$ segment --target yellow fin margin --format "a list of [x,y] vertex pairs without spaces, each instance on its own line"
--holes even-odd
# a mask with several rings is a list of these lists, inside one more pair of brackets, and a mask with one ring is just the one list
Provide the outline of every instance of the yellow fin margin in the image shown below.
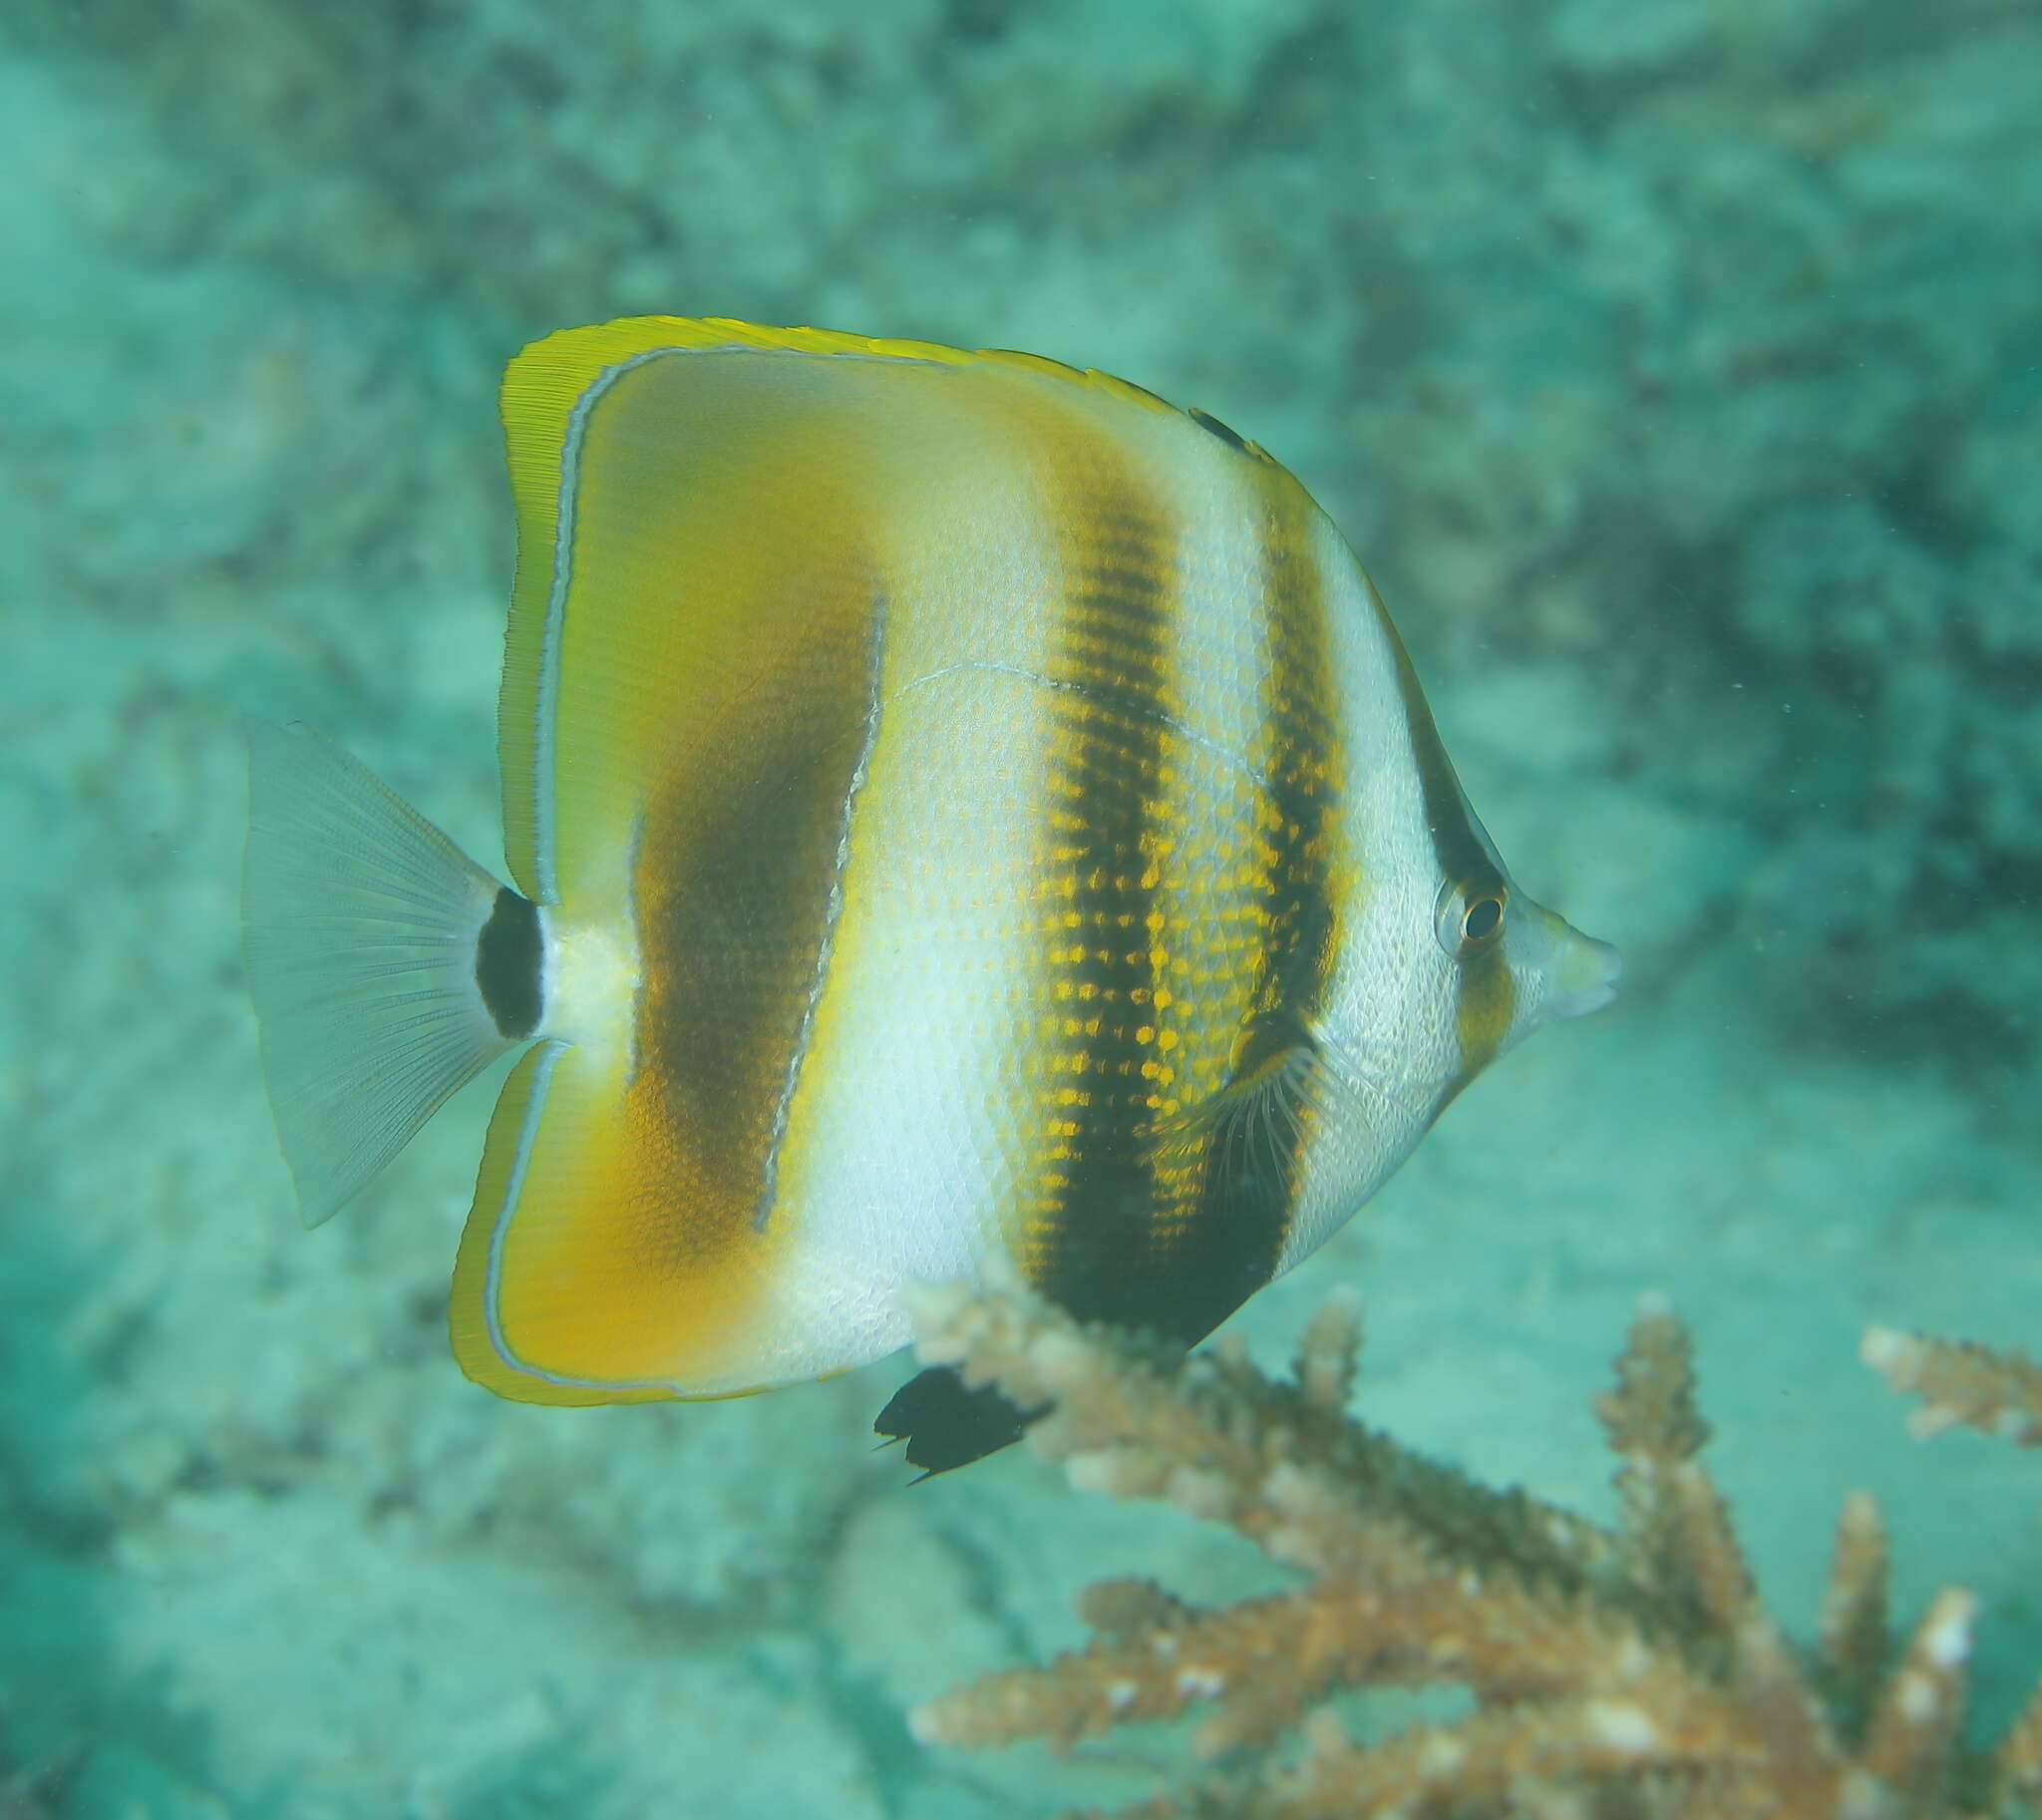
[[538,1115],[532,1101],[549,1045],[541,1043],[528,1050],[505,1080],[491,1121],[473,1203],[457,1259],[449,1304],[451,1346],[465,1374],[488,1389],[512,1400],[571,1406],[672,1399],[673,1391],[663,1386],[626,1392],[560,1384],[516,1368],[500,1354],[493,1339],[491,1316],[491,1249],[498,1216],[509,1195],[527,1119]]
[[646,1264],[674,1235],[664,1221],[647,1222],[647,1188],[637,1168],[646,1146],[631,1128],[618,1077],[577,1046],[555,1040],[534,1045],[506,1079],[492,1120],[473,1205],[462,1239],[450,1298],[450,1337],[457,1360],[470,1379],[510,1400],[567,1406],[670,1400],[711,1400],[772,1387],[745,1375],[744,1358],[758,1341],[757,1273],[742,1260],[708,1260],[698,1269],[663,1273]]

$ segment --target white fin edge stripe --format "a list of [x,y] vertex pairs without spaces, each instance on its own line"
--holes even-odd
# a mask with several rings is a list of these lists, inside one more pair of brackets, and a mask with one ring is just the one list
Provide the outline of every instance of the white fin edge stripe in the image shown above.
[[654,359],[690,350],[669,346],[645,350],[601,370],[578,396],[569,413],[562,445],[556,499],[551,580],[542,625],[533,709],[533,879],[540,904],[554,907],[558,902],[555,844],[554,752],[559,679],[559,654],[566,593],[570,584],[580,451],[589,417],[604,393],[624,374]]
[[542,1043],[527,1093],[514,1154],[501,1204],[492,1227],[484,1290],[486,1327],[493,1350],[508,1369],[560,1387],[625,1390],[672,1389],[662,1380],[626,1381],[572,1377],[545,1371],[521,1359],[509,1344],[498,1317],[504,1242],[520,1196],[540,1126],[551,1074],[560,1055],[572,1045],[557,1037]]

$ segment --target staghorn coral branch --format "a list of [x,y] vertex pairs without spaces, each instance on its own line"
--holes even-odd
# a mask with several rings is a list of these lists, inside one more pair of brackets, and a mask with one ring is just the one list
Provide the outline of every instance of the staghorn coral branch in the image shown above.
[[1593,1399],[1593,1407],[1606,1432],[1611,1449],[1625,1464],[1618,1481],[1621,1489],[1642,1466],[1668,1470],[1698,1456],[1709,1439],[1709,1430],[1696,1405],[1691,1342],[1664,1295],[1657,1294],[1641,1295],[1624,1347],[1615,1361],[1617,1384]]
[[2017,1811],[2042,1820],[2042,1685],[2037,1685],[1994,1754],[1992,1767],[1995,1791],[1999,1805],[2008,1811]]
[[[1358,1746],[1335,1725],[1316,1727],[1303,1765],[1272,1780],[1266,1800],[1243,1811],[1263,1820],[1348,1820],[1357,1813],[1428,1814],[1562,1777],[1710,1773],[1746,1788],[1745,1778],[1724,1766],[1760,1761],[1760,1742],[1721,1701],[1689,1705],[1690,1687],[1645,1676],[1627,1698],[1594,1697],[1492,1709],[1453,1726],[1417,1726],[1379,1744]],[[1725,1811],[1749,1814],[1747,1806]]]
[[[918,1739],[984,1747],[1036,1737],[1062,1747],[1126,1721],[1175,1717],[1196,1702],[1281,1685],[1286,1695],[1307,1699],[1344,1676],[1347,1652],[1311,1615],[1313,1589],[1301,1589],[1214,1611],[1191,1607],[1146,1582],[1116,1581],[1087,1590],[1079,1609],[1098,1634],[1085,1649],[1063,1653],[1045,1667],[1016,1669],[987,1676],[966,1691],[937,1697],[916,1709],[911,1723]],[[1288,1723],[1298,1709],[1292,1704],[1277,1722]]]
[[1969,1656],[1977,1607],[1972,1595],[1947,1588],[1934,1597],[1872,1708],[1861,1754],[1864,1767],[1887,1787],[1923,1798],[1938,1785],[1963,1711],[1965,1667]]
[[1625,1515],[1625,1527],[1638,1548],[1636,1573],[1640,1584],[1691,1609],[1700,1625],[1731,1638],[1756,1607],[1755,1590],[1721,1498],[1698,1458],[1710,1432],[1695,1406],[1691,1343],[1663,1297],[1643,1297],[1616,1363],[1617,1386],[1594,1399],[1594,1409],[1621,1464],[1616,1480]]
[[1818,1654],[1846,1737],[1859,1737],[1878,1689],[1888,1651],[1887,1607],[1888,1545],[1874,1499],[1861,1491],[1848,1494],[1839,1519],[1818,1627]]
[[1124,1498],[1165,1498],[1201,1520],[1226,1523],[1277,1559],[1326,1573],[1378,1548],[1386,1522],[1422,1536],[1427,1550],[1478,1569],[1504,1563],[1529,1580],[1574,1590],[1617,1571],[1622,1552],[1614,1537],[1571,1513],[1516,1492],[1499,1494],[1317,1404],[1294,1386],[1271,1383],[1243,1361],[1200,1354],[1189,1360],[1150,1354],[1121,1334],[1080,1332],[1067,1318],[1015,1290],[922,1285],[904,1298],[925,1364],[957,1364],[970,1384],[996,1381],[1023,1406],[1057,1405],[1029,1431],[1034,1452],[1064,1462],[1073,1488]]
[[1594,1408],[1621,1463],[1616,1479],[1628,1532],[1637,1548],[1637,1576],[1642,1586],[1687,1610],[1689,1640],[1719,1652],[1726,1679],[1766,1739],[1765,1756],[1775,1790],[1795,1811],[1820,1812],[1835,1799],[1839,1756],[1828,1716],[1760,1604],[1725,1502],[1699,1455],[1710,1435],[1696,1402],[1692,1346],[1686,1331],[1662,1295],[1643,1296],[1615,1363],[1617,1384],[1594,1400]]
[[1866,1331],[1861,1346],[1861,1360],[1878,1372],[1896,1393],[1920,1395],[1923,1405],[1909,1417],[1908,1428],[1918,1438],[1927,1438],[1952,1426],[1967,1425],[2010,1440],[2022,1447],[2042,1446],[2042,1367],[2015,1347],[2002,1349],[1875,1326]]
[[1335,1292],[1310,1318],[1301,1336],[1293,1371],[1302,1398],[1316,1411],[1337,1420],[1345,1415],[1355,1383],[1360,1339],[1360,1300],[1355,1294]]
[[1837,1814],[1847,1766],[1827,1713],[1784,1638],[1755,1604],[1737,1629],[1728,1673],[1731,1695],[1764,1740],[1762,1781],[1770,1801],[1757,1811],[1809,1817]]
[[1107,1634],[1045,1666],[1001,1672],[917,1708],[912,1724],[921,1741],[983,1746],[1037,1737],[1065,1745],[1128,1720],[1174,1717],[1199,1701],[1219,1702],[1196,1740],[1203,1755],[1267,1740],[1336,1686],[1427,1685],[1454,1679],[1499,1702],[1560,1695],[1588,1687],[1629,1702],[1647,1682],[1692,1716],[1719,1708],[1711,1735],[1727,1735],[1733,1724],[1723,1692],[1677,1659],[1654,1651],[1634,1623],[1587,1605],[1554,1604],[1517,1584],[1507,1570],[1490,1577],[1421,1563],[1406,1542],[1386,1536],[1388,1546],[1365,1580],[1344,1574],[1212,1612],[1173,1602],[1142,1635]]
[[[1199,1755],[1228,1765],[1221,1775],[1123,1812],[1119,1820],[1350,1820],[1369,1815],[1594,1820],[1994,1820],[2017,1811],[2042,1816],[2042,1692],[1989,1763],[1956,1748],[1974,1604],[1959,1591],[1937,1596],[1890,1672],[1884,1672],[1886,1540],[1870,1498],[1854,1496],[1841,1519],[1822,1623],[1819,1685],[1761,1608],[1722,1499],[1705,1469],[1688,1337],[1663,1302],[1643,1305],[1598,1410],[1618,1457],[1624,1526],[1614,1533],[1519,1494],[1490,1492],[1339,1413],[1354,1371],[1355,1313],[1338,1305],[1306,1329],[1291,1384],[1265,1380],[1235,1346],[1184,1361],[1105,1330],[1084,1330],[1016,1289],[974,1292],[923,1290],[912,1303],[924,1364],[951,1364],[1027,1406],[1054,1404],[1029,1438],[1080,1489],[1163,1500],[1232,1529],[1310,1579],[1295,1588],[1221,1608],[1194,1608],[1147,1581],[1105,1582],[1082,1603],[1093,1641],[1045,1666],[994,1673],[916,1709],[911,1722],[920,1740],[981,1746],[1035,1736],[1065,1746],[1124,1723],[1208,1708],[1192,1739]],[[1468,1717],[1360,1743],[1320,1703],[1348,1687],[1462,1686],[1477,1703]],[[1306,1746],[1285,1756],[1281,1735],[1295,1728]]]

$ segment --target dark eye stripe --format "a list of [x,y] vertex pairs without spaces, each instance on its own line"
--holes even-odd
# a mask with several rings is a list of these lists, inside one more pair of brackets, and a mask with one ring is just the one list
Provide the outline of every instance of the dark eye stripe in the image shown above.
[[[1374,600],[1379,621],[1393,651],[1430,838],[1441,877],[1459,883],[1469,902],[1503,894],[1506,885],[1476,827],[1407,653],[1379,599]],[[1492,942],[1477,948],[1457,971],[1456,1026],[1461,1053],[1461,1070],[1442,1094],[1441,1109],[1498,1054],[1515,1014],[1516,986],[1500,943]]]
[[[1500,895],[1503,882],[1467,808],[1465,798],[1409,659],[1393,630],[1389,630],[1397,662],[1399,689],[1406,711],[1414,759],[1419,774],[1427,823],[1441,876],[1459,883],[1471,903],[1489,895]],[[1386,614],[1382,623],[1390,629]]]

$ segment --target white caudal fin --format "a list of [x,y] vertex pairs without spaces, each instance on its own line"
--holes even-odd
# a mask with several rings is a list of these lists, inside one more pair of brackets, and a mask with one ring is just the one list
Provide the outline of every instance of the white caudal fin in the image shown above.
[[[370,1183],[451,1095],[515,1042],[494,1017],[478,978],[478,942],[503,897],[529,910],[333,741],[307,727],[249,721],[250,816],[243,889],[243,950],[271,1105],[307,1226],[322,1223]],[[529,954],[536,988],[535,923]]]

